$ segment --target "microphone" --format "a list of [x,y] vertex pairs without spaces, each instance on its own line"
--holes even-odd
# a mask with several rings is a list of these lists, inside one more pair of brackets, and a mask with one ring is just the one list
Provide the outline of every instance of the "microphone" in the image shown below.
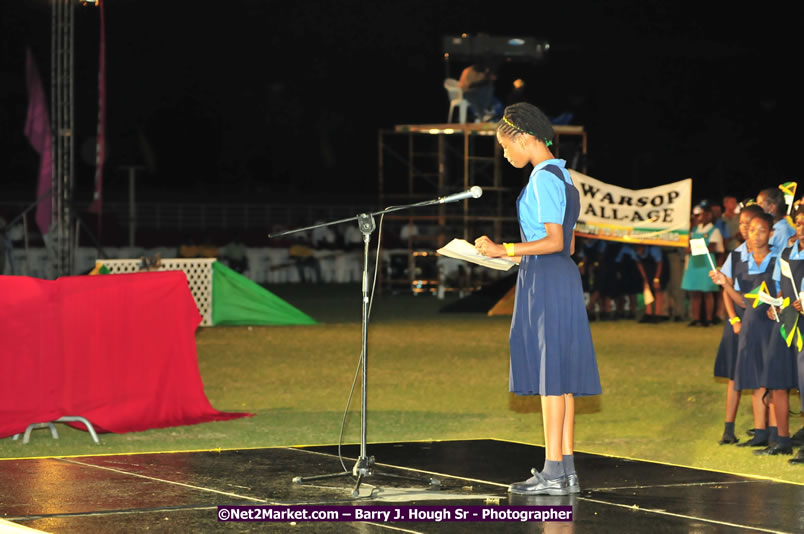
[[443,197],[438,199],[438,203],[442,204],[445,203],[454,202],[470,198],[477,198],[481,197],[483,191],[481,187],[477,186],[473,186],[468,190]]

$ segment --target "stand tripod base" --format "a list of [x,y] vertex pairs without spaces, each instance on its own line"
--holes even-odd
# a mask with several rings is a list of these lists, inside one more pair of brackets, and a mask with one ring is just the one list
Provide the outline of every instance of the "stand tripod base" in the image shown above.
[[[352,491],[351,496],[356,499],[359,495],[360,487],[364,479],[375,474],[374,469],[375,460],[373,456],[371,457],[360,457],[355,464],[351,472],[347,471],[327,474],[307,476],[297,476],[292,479],[292,484],[300,484],[311,481],[350,476],[355,477],[355,485]],[[441,484],[440,479],[434,478],[429,478],[428,483],[429,489],[437,491],[441,489]],[[420,481],[419,479],[412,477],[387,473],[383,473],[383,476],[409,480]]]

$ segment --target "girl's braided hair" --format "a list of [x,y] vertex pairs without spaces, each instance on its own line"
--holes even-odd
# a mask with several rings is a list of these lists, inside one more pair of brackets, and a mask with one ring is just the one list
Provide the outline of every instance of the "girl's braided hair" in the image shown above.
[[524,134],[532,135],[549,147],[552,143],[554,136],[554,131],[551,122],[541,110],[532,104],[525,102],[521,102],[512,105],[505,108],[503,117],[498,124],[497,128],[497,132],[510,137],[514,137]]
[[804,202],[800,201],[798,203],[794,204],[791,215],[794,221],[796,217],[800,215],[804,215]]
[[777,188],[769,188],[759,191],[764,194],[768,202],[774,204],[775,208],[775,213],[771,215],[780,218],[786,216],[786,203],[782,191]]

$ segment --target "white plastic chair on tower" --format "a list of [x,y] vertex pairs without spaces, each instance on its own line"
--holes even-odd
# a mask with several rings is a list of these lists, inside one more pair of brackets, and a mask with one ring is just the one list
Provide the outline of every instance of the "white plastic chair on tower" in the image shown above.
[[457,79],[451,78],[446,78],[444,81],[444,86],[448,93],[450,103],[447,123],[452,122],[453,115],[455,107],[458,106],[459,118],[459,123],[466,123],[467,113],[469,102],[463,98],[463,90],[459,87]]

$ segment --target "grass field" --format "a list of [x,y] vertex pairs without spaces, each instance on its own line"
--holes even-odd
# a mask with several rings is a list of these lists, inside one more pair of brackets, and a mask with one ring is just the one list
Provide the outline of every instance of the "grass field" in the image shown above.
[[[61,440],[52,440],[46,430],[35,431],[28,446],[9,439],[0,440],[0,458],[328,444],[337,442],[344,410],[360,356],[360,292],[357,286],[294,286],[271,287],[274,292],[322,322],[314,327],[219,327],[199,329],[196,337],[200,368],[208,398],[218,410],[253,412],[255,417],[136,433],[101,435],[101,445],[92,444],[88,434],[60,425]],[[378,296],[369,329],[368,395],[368,442],[492,438],[543,444],[539,397],[518,397],[508,393],[508,317],[490,317],[480,314],[438,312],[445,303],[429,296]],[[723,426],[725,383],[711,378],[714,359],[722,328],[688,328],[685,323],[643,325],[630,321],[591,324],[603,386],[603,396],[577,399],[576,450],[760,476],[804,483],[804,468],[789,465],[786,457],[755,457],[748,449],[717,445]],[[356,389],[344,437],[346,443],[360,442],[360,391]],[[737,421],[738,436],[745,440],[744,430],[752,427],[749,396],[744,397]],[[793,432],[803,425],[800,415],[790,416]],[[791,407],[798,413],[798,394],[791,398]]]

